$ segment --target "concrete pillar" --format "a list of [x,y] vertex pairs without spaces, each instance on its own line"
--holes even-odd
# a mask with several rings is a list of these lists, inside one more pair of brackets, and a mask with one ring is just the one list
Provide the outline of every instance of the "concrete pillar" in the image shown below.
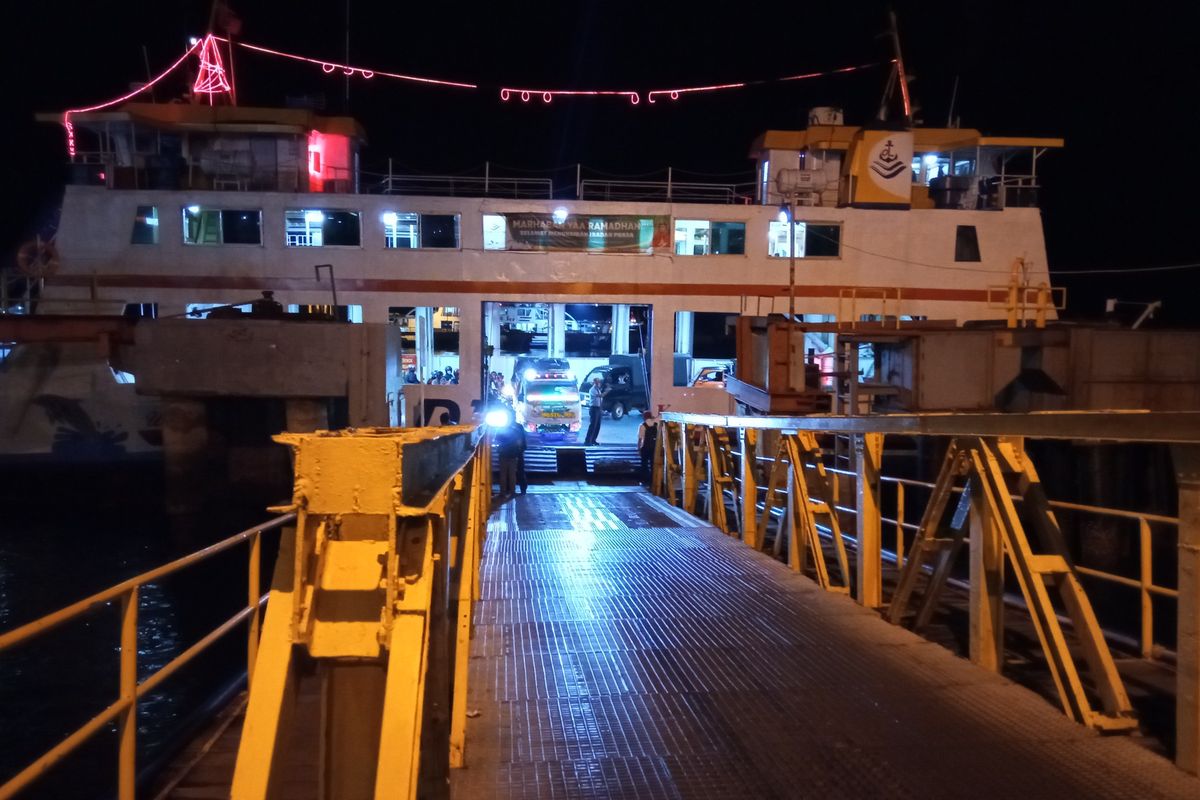
[[[459,357],[460,385],[471,388],[474,393],[471,397],[478,399],[482,381],[483,360],[482,343],[485,321],[483,317],[483,304],[478,302],[468,302],[459,308]],[[499,339],[499,327],[497,322],[495,326],[495,338],[488,341],[498,347]]]
[[630,328],[630,306],[626,304],[613,304],[612,309],[611,342],[611,354],[629,354],[630,342],[629,332]]
[[1200,774],[1200,445],[1182,445],[1172,448],[1178,489],[1178,577],[1176,721],[1176,762],[1180,769],[1193,774]]
[[203,507],[206,489],[209,485],[208,453],[209,441],[206,408],[203,400],[181,397],[167,397],[163,399],[162,426],[164,461],[166,480],[166,508],[169,515],[185,515],[199,513]]
[[428,381],[433,367],[433,307],[416,307],[414,313],[415,340],[418,374],[422,382]]
[[565,354],[565,305],[560,303],[550,304],[550,314],[547,344],[548,348],[548,357],[555,358],[562,358]]
[[[493,356],[499,355],[501,330],[499,304],[494,303],[481,304],[483,316],[483,334],[486,345],[490,345],[493,349]],[[464,335],[460,332],[460,359],[470,344],[465,344],[466,340]],[[460,317],[464,325],[471,312],[465,307],[460,310]],[[462,364],[465,368],[465,360]],[[465,369],[462,374],[466,374]]]
[[310,433],[319,430],[328,430],[328,404],[324,399],[304,398],[292,398],[285,401],[285,412],[287,431],[293,433]]
[[680,311],[675,313],[675,353],[691,355],[693,348],[694,324],[694,312],[686,311]]

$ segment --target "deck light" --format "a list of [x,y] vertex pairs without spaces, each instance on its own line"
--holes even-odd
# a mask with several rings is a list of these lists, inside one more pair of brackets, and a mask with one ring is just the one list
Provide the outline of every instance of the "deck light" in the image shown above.
[[398,217],[397,212],[389,211],[382,214],[382,221],[386,226],[393,227],[397,224]]
[[506,409],[501,408],[488,411],[485,416],[485,421],[488,426],[495,428],[501,428],[506,427],[511,424],[511,419],[510,412]]
[[552,218],[555,224],[562,225],[566,220],[569,213],[567,207],[559,206],[554,209],[552,213]]
[[789,206],[786,204],[781,205],[778,214],[778,221],[782,224],[787,224],[790,214]]
[[529,368],[525,370],[524,375],[525,380],[531,381],[536,379],[538,375],[537,370],[533,368]]

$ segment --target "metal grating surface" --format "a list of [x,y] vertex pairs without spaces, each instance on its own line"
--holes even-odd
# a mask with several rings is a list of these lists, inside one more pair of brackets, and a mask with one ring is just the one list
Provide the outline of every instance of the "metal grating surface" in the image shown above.
[[642,492],[573,490],[530,494],[502,505],[490,522],[472,645],[469,707],[480,713],[468,721],[467,768],[452,773],[453,795],[472,798],[703,798],[870,797],[1137,798],[1200,797],[1200,782],[1122,737],[1099,737],[1068,720],[1045,700],[861,609],[847,598],[821,592],[812,582]]

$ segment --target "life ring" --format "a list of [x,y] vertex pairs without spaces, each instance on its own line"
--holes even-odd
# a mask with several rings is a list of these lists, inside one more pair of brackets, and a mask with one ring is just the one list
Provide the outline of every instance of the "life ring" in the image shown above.
[[56,273],[60,263],[57,249],[52,241],[42,240],[40,238],[23,244],[17,251],[16,258],[18,269],[25,275],[32,278],[41,278]]

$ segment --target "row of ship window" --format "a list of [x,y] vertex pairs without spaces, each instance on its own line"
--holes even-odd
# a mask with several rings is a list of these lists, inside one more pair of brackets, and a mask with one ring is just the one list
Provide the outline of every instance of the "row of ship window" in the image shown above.
[[[262,212],[256,209],[218,209],[189,205],[182,209],[182,236],[184,245],[263,245]],[[338,209],[309,209],[289,209],[284,212],[285,246],[294,247],[362,246],[361,212]],[[460,249],[459,215],[388,211],[381,214],[386,249]],[[674,219],[673,251],[675,255],[745,255],[746,222]],[[841,254],[841,225],[837,223],[817,223],[797,221],[795,225],[796,257],[837,259]],[[504,214],[484,214],[483,250],[532,249],[575,249],[583,251],[612,251],[600,232],[563,247],[530,248],[510,241]],[[132,244],[155,245],[159,243],[159,210],[157,206],[138,206],[131,237]],[[767,255],[787,258],[789,238],[786,222],[771,221]],[[635,250],[642,253],[656,252],[650,246]]]

